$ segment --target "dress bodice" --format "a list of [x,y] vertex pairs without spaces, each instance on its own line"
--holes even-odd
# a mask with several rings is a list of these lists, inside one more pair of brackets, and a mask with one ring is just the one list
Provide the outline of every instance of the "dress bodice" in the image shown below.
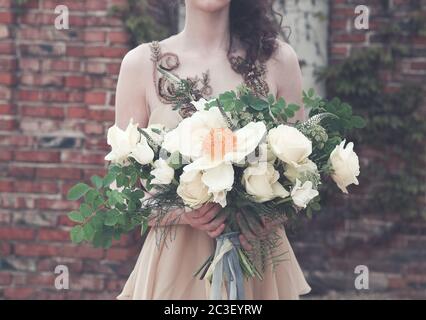
[[[180,67],[180,61],[178,55],[172,52],[162,52],[160,45],[157,41],[150,42],[151,55],[151,59],[153,63],[152,77],[156,94],[160,102],[171,106],[164,108],[154,108],[151,110],[148,124],[160,123],[170,128],[174,128],[187,115],[181,110],[173,110],[172,105],[178,103],[180,98],[176,93],[175,84],[157,70],[160,68],[179,78],[175,71]],[[258,62],[254,64],[247,63],[242,57],[229,55],[228,57],[233,70],[242,76],[243,84],[251,90],[255,95],[267,97],[269,89],[266,79],[266,64]],[[208,69],[200,75],[184,79],[191,84],[191,91],[196,100],[203,98],[207,100],[211,99],[212,90],[210,83],[210,75]]]

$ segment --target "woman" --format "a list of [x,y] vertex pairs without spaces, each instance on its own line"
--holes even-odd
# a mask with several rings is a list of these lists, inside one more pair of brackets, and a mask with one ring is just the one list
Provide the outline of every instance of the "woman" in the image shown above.
[[[156,68],[159,64],[181,78],[191,78],[196,84],[196,89],[207,99],[227,90],[233,90],[243,83],[260,95],[271,94],[284,97],[286,101],[301,105],[302,91],[301,74],[296,54],[289,45],[277,40],[277,32],[267,15],[268,1],[248,0],[186,0],[186,20],[183,32],[157,43],[143,44],[132,50],[123,58],[116,92],[116,124],[124,129],[132,117],[142,128],[157,122],[174,129],[182,118],[177,111],[172,110],[173,95],[166,79],[158,73]],[[214,250],[215,238],[223,232],[226,223],[224,215],[219,214],[220,206],[210,204],[184,214],[171,211],[170,215],[182,214],[179,224],[175,227],[173,241],[157,244],[154,227],[150,230],[136,265],[118,299],[208,299],[204,282],[192,275]],[[279,229],[282,239],[281,250],[286,253],[285,261],[280,262],[274,271],[269,266],[264,272],[264,280],[248,279],[245,283],[245,298],[250,299],[297,299],[299,295],[308,293],[310,289],[303,276],[283,229]],[[247,250],[251,249],[247,234],[239,236],[241,243]],[[268,224],[262,232],[267,232],[272,228],[282,228],[278,225]],[[292,120],[303,119],[304,113],[301,109]]]

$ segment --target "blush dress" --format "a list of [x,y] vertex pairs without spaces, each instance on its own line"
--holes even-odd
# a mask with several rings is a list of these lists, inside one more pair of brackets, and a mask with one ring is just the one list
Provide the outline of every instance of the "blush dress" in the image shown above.
[[[208,299],[209,295],[205,280],[201,280],[193,275],[214,251],[215,247],[215,240],[211,238],[204,232],[183,224],[173,226],[173,238],[159,242],[154,228],[150,229],[135,266],[117,299],[122,300],[159,299],[182,300],[201,300]],[[284,252],[283,260],[276,265],[273,271],[271,264],[263,271],[263,281],[256,278],[245,279],[245,299],[275,300],[280,299],[299,299],[299,296],[309,293],[311,289],[307,283],[283,228],[279,228],[279,234],[283,238],[277,252]],[[149,124],[162,124],[169,128],[175,128],[182,119],[178,111],[171,108],[157,107],[150,112]],[[154,68],[163,58],[170,61],[168,54],[162,55],[157,44],[150,48],[158,55],[154,62]]]

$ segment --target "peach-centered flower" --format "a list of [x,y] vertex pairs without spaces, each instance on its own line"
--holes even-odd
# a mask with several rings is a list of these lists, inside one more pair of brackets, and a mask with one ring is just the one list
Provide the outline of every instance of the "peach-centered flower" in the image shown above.
[[205,154],[209,156],[211,160],[223,160],[226,153],[232,152],[236,149],[237,143],[237,136],[228,128],[212,128],[206,136],[203,141],[203,150]]

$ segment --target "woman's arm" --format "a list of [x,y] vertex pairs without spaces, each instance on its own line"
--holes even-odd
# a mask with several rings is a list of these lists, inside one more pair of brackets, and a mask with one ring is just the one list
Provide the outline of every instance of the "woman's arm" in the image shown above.
[[282,41],[278,41],[278,48],[272,60],[272,65],[270,70],[273,72],[274,79],[277,85],[277,95],[284,98],[288,104],[293,103],[302,106],[291,120],[289,121],[293,123],[298,120],[302,121],[305,120],[305,111],[303,106],[302,93],[302,76],[297,55],[293,48],[288,44]]
[[[131,119],[141,127],[147,127],[150,114],[147,99],[147,86],[152,80],[152,64],[150,58],[150,49],[147,44],[143,44],[128,52],[124,58],[121,64],[116,91],[115,104],[116,111],[115,122],[121,129],[125,129]],[[211,237],[215,237],[223,231],[225,226],[223,216],[217,216],[220,210],[217,205],[207,204],[197,210],[185,213],[180,209],[169,212],[160,223],[154,220],[149,221],[149,226],[165,226],[173,223],[184,224],[188,224],[195,228],[207,232]]]
[[151,73],[147,62],[150,62],[149,57],[149,49],[146,44],[143,44],[128,52],[123,59],[120,69],[116,91],[115,102],[115,122],[120,128],[125,129],[127,126],[131,118],[142,127],[147,127],[149,116],[149,110],[146,98],[147,75]]

